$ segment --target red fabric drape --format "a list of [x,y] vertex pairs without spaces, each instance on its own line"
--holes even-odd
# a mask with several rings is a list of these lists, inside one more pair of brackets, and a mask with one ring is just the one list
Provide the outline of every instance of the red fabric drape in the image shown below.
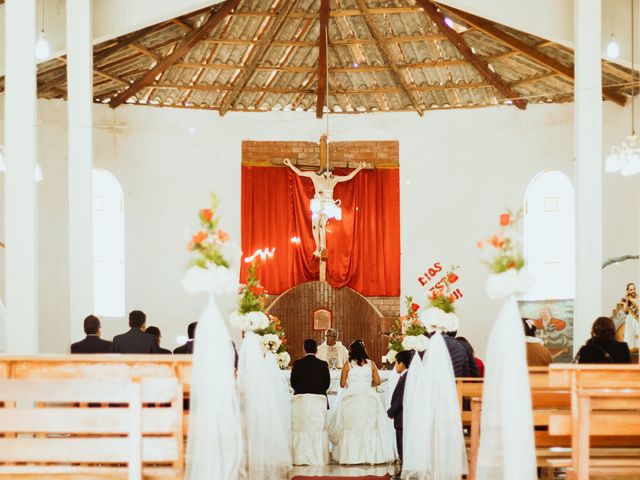
[[[327,281],[335,288],[347,286],[366,296],[400,296],[399,169],[362,170],[354,179],[336,185],[333,199],[341,199],[342,221],[328,220],[326,239],[328,252]],[[312,255],[315,248],[311,224],[310,201],[315,193],[312,180],[298,176],[288,168],[242,166],[242,254],[247,257],[260,248],[275,247],[275,257],[263,261],[259,273],[261,282],[270,294],[279,294],[300,283],[319,279],[319,260]],[[346,175],[350,170],[334,169],[334,175]],[[295,236],[301,239],[298,245],[290,240]],[[246,268],[240,277],[244,281]]]

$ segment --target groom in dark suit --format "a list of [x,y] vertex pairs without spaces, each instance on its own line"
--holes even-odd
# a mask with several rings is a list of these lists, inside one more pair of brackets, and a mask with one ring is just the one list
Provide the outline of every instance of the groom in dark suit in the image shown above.
[[304,341],[304,348],[306,356],[294,362],[291,374],[291,386],[294,390],[294,395],[303,394],[314,394],[325,395],[330,385],[330,374],[327,362],[321,360],[316,358],[317,346],[317,342],[311,338]]
[[404,394],[406,382],[406,372],[410,365],[414,352],[413,350],[406,350],[398,353],[395,360],[396,364],[396,371],[401,375],[397,383],[392,395],[390,407],[387,411],[389,418],[393,419],[396,432],[396,443],[401,463],[403,456],[403,412]]
[[146,314],[138,310],[130,311],[129,318],[130,331],[116,336],[113,339],[111,353],[139,354],[158,353],[158,347],[156,338],[152,335],[145,333],[146,319]]

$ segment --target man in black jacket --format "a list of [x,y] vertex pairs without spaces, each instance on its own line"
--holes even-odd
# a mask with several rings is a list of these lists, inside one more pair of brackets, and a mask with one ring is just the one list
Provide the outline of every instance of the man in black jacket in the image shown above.
[[401,462],[403,457],[403,412],[404,394],[406,382],[406,372],[410,365],[414,352],[413,350],[405,350],[397,354],[395,359],[396,365],[396,371],[401,375],[393,392],[390,404],[390,408],[387,410],[387,414],[394,422],[394,428],[396,432],[396,442],[399,456]]
[[115,336],[111,350],[112,353],[143,354],[150,353],[157,353],[158,349],[156,338],[152,335],[145,333],[146,317],[145,313],[139,310],[135,310],[129,313],[129,322],[130,330],[126,333]]
[[100,338],[100,333],[101,326],[100,321],[95,315],[90,315],[85,318],[83,326],[86,336],[84,340],[71,344],[70,350],[72,354],[84,354],[105,353],[109,353],[112,345],[112,343]]
[[311,338],[304,341],[304,348],[306,356],[294,362],[291,374],[291,385],[294,390],[294,395],[303,394],[314,394],[325,395],[330,385],[330,374],[327,362],[321,360],[316,358],[317,346],[317,342]]

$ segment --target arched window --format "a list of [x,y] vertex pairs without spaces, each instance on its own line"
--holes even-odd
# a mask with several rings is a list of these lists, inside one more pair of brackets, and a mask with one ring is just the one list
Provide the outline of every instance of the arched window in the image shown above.
[[529,184],[525,198],[524,237],[524,252],[527,266],[534,279],[534,283],[525,296],[526,300],[572,299],[575,292],[575,225],[574,192],[572,184],[565,174],[554,170],[548,170],[538,174]]
[[125,312],[124,289],[124,225],[123,192],[118,180],[110,173],[104,170],[93,169],[93,248],[94,270],[94,306],[96,314],[111,317],[123,317]]

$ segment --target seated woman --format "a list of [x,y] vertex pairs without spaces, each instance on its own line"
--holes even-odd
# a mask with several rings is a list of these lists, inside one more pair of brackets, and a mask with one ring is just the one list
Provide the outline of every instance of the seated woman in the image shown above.
[[335,461],[341,464],[378,464],[392,462],[395,456],[393,444],[394,435],[391,422],[387,417],[382,400],[374,388],[380,384],[380,377],[375,363],[370,361],[363,342],[359,339],[350,344],[348,362],[343,366],[340,385],[344,390],[340,392],[335,411],[330,422],[329,432],[333,448],[332,455]]
[[581,364],[631,363],[630,351],[627,343],[615,341],[615,326],[613,320],[608,317],[599,317],[594,322],[592,326],[591,337],[580,349],[577,354],[575,361]]
[[522,318],[522,320],[525,336],[527,361],[528,367],[537,366],[548,366],[553,360],[551,353],[544,344],[543,340],[535,336],[537,329],[532,319],[526,318]]

